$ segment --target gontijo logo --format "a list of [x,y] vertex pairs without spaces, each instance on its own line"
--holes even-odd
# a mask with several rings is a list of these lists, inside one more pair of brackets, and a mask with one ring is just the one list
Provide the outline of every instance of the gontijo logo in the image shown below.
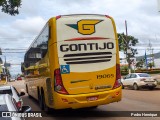
[[68,26],[77,30],[78,30],[78,33],[85,35],[90,35],[94,33],[95,33],[96,29],[95,30],[95,25],[101,22],[102,21],[104,20],[93,20],[89,19],[91,20],[87,19],[89,20],[85,19],[83,20],[81,20],[76,23],[78,24],[65,24]]

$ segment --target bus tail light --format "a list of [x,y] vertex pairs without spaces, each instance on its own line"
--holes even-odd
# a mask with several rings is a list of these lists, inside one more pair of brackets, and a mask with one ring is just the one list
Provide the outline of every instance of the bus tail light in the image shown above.
[[62,94],[68,94],[68,93],[64,87],[63,84],[61,75],[60,70],[61,69],[57,69],[54,71],[55,81],[55,91]]
[[113,89],[117,88],[121,86],[121,77],[120,68],[120,64],[116,64],[116,80],[114,84]]

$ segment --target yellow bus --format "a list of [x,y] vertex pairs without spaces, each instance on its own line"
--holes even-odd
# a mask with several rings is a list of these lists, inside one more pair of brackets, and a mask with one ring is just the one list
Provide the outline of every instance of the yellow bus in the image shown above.
[[6,70],[4,66],[0,65],[0,86],[3,85],[7,84],[7,79],[8,81],[7,77],[8,78],[6,74],[5,75],[6,71]]
[[32,43],[29,48],[26,52],[24,58],[24,62],[22,65],[22,71],[25,75],[26,86],[26,90],[29,96],[31,96],[39,101],[41,109],[49,110],[49,108],[58,109],[72,108],[73,109],[89,107],[95,107],[101,105],[107,104],[120,101],[122,95],[121,90],[119,54],[118,43],[116,28],[114,21],[111,17],[106,15],[83,14],[81,15],[63,15],[51,18],[46,24],[40,33]]

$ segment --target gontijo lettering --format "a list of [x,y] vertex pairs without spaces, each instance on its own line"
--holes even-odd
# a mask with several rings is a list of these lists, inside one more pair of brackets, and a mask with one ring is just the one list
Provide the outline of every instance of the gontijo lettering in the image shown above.
[[86,43],[76,44],[64,44],[60,45],[60,51],[64,52],[73,51],[81,51],[94,50],[98,50],[113,49],[114,47],[114,43],[112,42],[105,42],[101,45],[100,45],[97,43],[88,43],[84,44]]

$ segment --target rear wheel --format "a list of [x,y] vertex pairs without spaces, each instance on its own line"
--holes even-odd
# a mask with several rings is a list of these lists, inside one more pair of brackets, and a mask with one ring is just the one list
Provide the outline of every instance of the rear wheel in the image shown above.
[[48,107],[45,102],[45,96],[43,96],[43,98],[44,110],[47,114],[49,114],[51,110],[52,109]]
[[122,88],[123,90],[124,88],[124,86],[121,82]]
[[28,95],[29,98],[31,98],[31,95],[29,95],[28,88],[27,84],[26,87],[26,91]]
[[136,90],[140,89],[139,88],[137,84],[135,82],[133,85],[133,89]]
[[149,90],[153,90],[155,88],[153,87],[149,87]]
[[95,109],[99,106],[91,106],[93,107],[89,107],[89,109]]
[[99,106],[91,106],[91,107],[80,108],[78,109],[86,110],[90,110],[95,109]]
[[43,109],[46,113],[50,113],[51,110],[52,109],[48,107],[45,103],[45,97],[43,92],[42,92],[39,98],[39,104],[42,111]]
[[28,86],[26,84],[26,93],[28,93]]
[[43,94],[39,95],[39,105],[42,111],[43,109],[44,111],[44,106],[43,99],[43,95],[41,95]]

